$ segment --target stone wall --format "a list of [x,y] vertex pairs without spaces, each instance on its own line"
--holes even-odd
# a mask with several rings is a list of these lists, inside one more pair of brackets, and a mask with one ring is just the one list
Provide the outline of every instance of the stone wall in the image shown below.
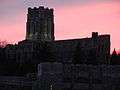
[[0,76],[0,90],[32,90],[33,82],[33,81],[25,77],[21,77],[11,76]]
[[110,56],[110,36],[108,35],[98,35],[100,36],[89,38],[76,39],[66,40],[62,40],[56,41],[52,43],[49,44],[49,47],[53,56],[54,56],[54,59],[59,62],[68,63],[75,63],[86,64],[84,63],[89,64],[109,64],[110,60],[109,62]]
[[[75,64],[70,64],[52,63],[43,63],[38,65],[38,78],[41,78],[39,83],[40,83],[42,84],[39,85],[47,85],[45,86],[50,87],[50,85],[53,85],[53,88],[57,87],[58,88],[53,90],[55,90],[59,89],[60,90],[91,90],[89,89],[96,90],[118,90],[120,88],[119,85],[120,79],[119,81],[120,75],[120,65],[93,65],[79,64],[73,65]],[[45,83],[42,83],[40,82],[44,82]],[[48,90],[47,88],[46,90]],[[53,78],[50,78],[51,77]]]

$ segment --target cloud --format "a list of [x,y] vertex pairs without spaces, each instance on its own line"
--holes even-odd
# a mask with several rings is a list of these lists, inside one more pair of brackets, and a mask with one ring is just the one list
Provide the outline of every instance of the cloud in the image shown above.
[[6,0],[4,1],[0,1],[0,15],[6,14],[7,16],[8,13],[13,14],[15,14],[12,12],[16,12],[23,9],[22,3],[18,0]]
[[[25,13],[25,10],[29,7],[41,6],[40,5],[56,8],[57,7],[70,6],[83,5],[89,3],[96,3],[110,1],[108,2],[112,1],[114,0],[5,0],[0,0],[0,17],[2,18],[6,17],[5,18],[10,16],[11,17],[15,14],[20,13],[18,12],[24,11]],[[114,1],[118,1],[120,0],[115,0]]]
[[6,24],[10,23],[15,22],[18,17],[19,14],[24,14],[25,10],[23,4],[20,0],[0,0],[0,24]]
[[96,3],[103,2],[101,3],[106,2],[117,2],[115,1],[119,2],[120,0],[23,0],[26,6],[38,6],[42,5],[47,6],[53,6],[51,7],[55,6],[54,7],[62,6],[75,5],[83,5],[87,3]]

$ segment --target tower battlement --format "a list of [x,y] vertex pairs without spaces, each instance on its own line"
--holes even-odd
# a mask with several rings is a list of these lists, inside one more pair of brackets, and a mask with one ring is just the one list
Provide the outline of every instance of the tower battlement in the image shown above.
[[46,7],[46,8],[42,6],[38,7],[39,8],[35,7],[33,8],[29,7],[28,10],[28,14],[34,14],[35,13],[40,14],[40,12],[43,12],[48,13],[52,15],[53,15],[53,8],[50,8]]
[[53,9],[51,8],[46,8],[42,6],[41,5],[38,9],[37,7],[32,8],[28,8],[27,20],[27,24],[26,26],[27,30],[26,35],[26,39],[29,40],[45,41],[53,41],[54,39],[54,20]]

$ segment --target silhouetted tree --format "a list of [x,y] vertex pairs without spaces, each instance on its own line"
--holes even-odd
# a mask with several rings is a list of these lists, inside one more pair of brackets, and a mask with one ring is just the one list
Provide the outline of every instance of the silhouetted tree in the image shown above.
[[4,62],[5,60],[6,62],[5,53],[5,46],[8,44],[7,41],[0,41],[0,63]]
[[0,48],[4,48],[8,43],[7,41],[0,41]]
[[114,50],[111,56],[111,64],[120,64],[120,59],[119,61],[118,55],[115,49]]

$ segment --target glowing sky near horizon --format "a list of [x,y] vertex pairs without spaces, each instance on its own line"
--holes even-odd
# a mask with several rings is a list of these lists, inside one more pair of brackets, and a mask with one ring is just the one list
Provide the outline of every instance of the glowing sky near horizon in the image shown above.
[[43,0],[18,0],[1,0],[0,3],[0,39],[2,40],[6,40],[9,42],[15,43],[24,39],[25,39],[25,32],[26,26],[25,28],[26,21],[27,7],[32,7],[36,6],[43,5],[54,8],[55,24],[55,34],[56,40],[65,39],[82,38],[91,36],[91,32],[96,31],[94,32],[98,32],[101,34],[110,34],[111,36],[111,43],[112,51],[114,47],[115,48],[118,50],[120,49],[120,1],[118,0]]

